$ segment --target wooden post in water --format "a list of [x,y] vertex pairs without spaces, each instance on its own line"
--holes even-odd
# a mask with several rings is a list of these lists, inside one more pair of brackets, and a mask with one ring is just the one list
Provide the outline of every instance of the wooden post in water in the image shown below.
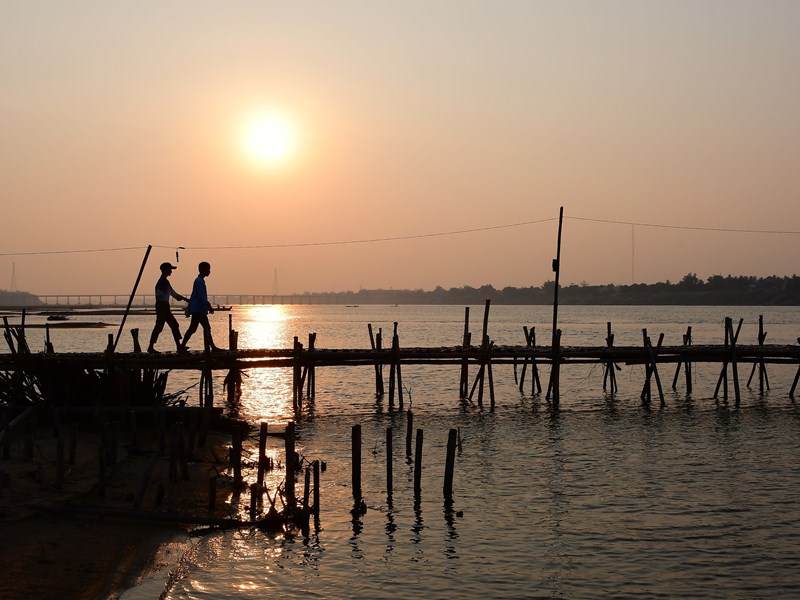
[[300,354],[303,346],[299,343],[299,339],[296,335],[294,338],[293,351],[293,409],[296,415],[298,413],[301,407],[302,386],[301,379]]
[[[687,395],[690,395],[692,390],[691,375],[691,362],[687,359],[678,362],[672,384],[672,389],[676,391],[677,383],[679,377],[682,365],[683,365],[686,379],[686,391]],[[687,326],[687,331],[683,336],[683,346],[687,347],[692,345],[691,326]]]
[[[612,361],[614,360],[605,361],[603,383],[603,390],[605,391],[609,390],[611,395],[613,395],[618,391],[615,370],[620,368]],[[611,321],[607,322],[607,335],[606,340],[607,348],[613,349],[614,343],[614,335],[612,332]]]
[[411,445],[412,441],[413,421],[413,414],[411,408],[407,412],[406,439],[406,456],[411,458],[412,454]]
[[[309,358],[309,363],[304,366],[300,384],[302,397],[302,390],[303,384],[305,381],[306,389],[306,397],[311,400],[315,395],[315,371],[313,359],[310,355]],[[314,349],[316,337],[316,333],[309,333],[308,342],[308,353],[312,353]]]
[[[462,399],[467,398],[468,380],[468,359],[465,355],[461,362],[460,390],[459,394]],[[465,307],[465,312],[464,329],[462,341],[462,349],[465,354],[469,351],[470,347],[469,316],[470,307]]]
[[390,406],[393,406],[394,394],[396,388],[398,397],[398,406],[399,410],[403,410],[404,403],[403,396],[401,370],[399,356],[399,346],[398,323],[394,322],[393,336],[392,340],[391,353],[390,373],[389,380],[389,398]]
[[559,211],[559,221],[557,241],[557,257],[553,260],[554,284],[553,319],[552,336],[552,349],[553,357],[550,384],[552,391],[552,400],[554,409],[558,409],[560,398],[560,339],[561,335],[558,326],[558,300],[560,273],[560,260],[562,240],[563,214],[563,205]]
[[[376,398],[383,398],[383,382],[380,361],[376,358],[374,363],[375,375],[375,383],[376,387],[375,390]],[[377,353],[378,349],[375,336],[373,332],[372,325],[368,323],[368,329],[371,348],[373,353]],[[391,403],[389,408],[393,408],[393,403]]]
[[257,484],[259,487],[263,487],[264,479],[264,473],[266,469],[266,444],[268,433],[268,422],[261,422],[260,425],[259,448],[258,457]]
[[729,362],[731,364],[734,381],[734,389],[736,406],[738,407],[740,402],[740,392],[738,378],[738,371],[736,355],[736,344],[744,319],[740,319],[735,334],[732,325],[732,319],[729,317],[725,317],[725,357],[723,361],[722,369],[714,393],[714,399],[718,398],[719,389],[721,383],[723,386],[723,398],[725,403],[727,403],[728,397],[728,376],[727,374]]
[[722,369],[716,385],[713,399],[718,400],[720,386],[724,381],[723,398],[724,402],[727,403],[728,397],[727,374],[727,362],[729,342],[729,330],[727,325],[728,317],[726,317],[724,326],[725,346],[726,351],[725,354],[725,359],[723,360]]
[[423,429],[417,429],[416,434],[415,464],[414,471],[414,493],[415,499],[419,500],[421,493],[422,458],[423,440]]
[[[764,358],[762,353],[753,365],[750,375],[747,382],[747,387],[749,388],[756,370],[758,368],[759,378],[759,391],[761,396],[763,396],[765,389],[769,390],[769,383]],[[763,315],[759,315],[759,322],[758,345],[761,351],[767,335],[763,327]]]
[[[383,363],[376,360],[377,364],[376,379],[376,393],[382,398],[385,394],[383,375],[383,370],[384,366]],[[382,328],[379,328],[375,338],[376,348],[379,355],[383,350],[382,343]],[[390,410],[394,409],[394,405],[390,403]]]
[[286,510],[288,515],[293,515],[296,507],[295,482],[296,477],[295,450],[295,423],[291,420],[287,425],[285,431],[285,449],[286,455],[285,457],[286,471],[285,492],[286,496]]
[[[795,375],[789,394],[790,399],[794,400],[794,397],[797,386],[800,379],[800,366]],[[797,341],[800,345],[800,337],[798,337]]]
[[316,521],[318,521],[320,512],[320,461],[316,459],[313,463],[313,484],[314,488],[313,497],[313,511]]
[[[312,400],[315,399],[316,393],[316,379],[315,364],[312,360],[311,366],[310,377],[309,396]],[[314,331],[310,350],[315,350],[317,333]]]
[[453,497],[453,483],[455,456],[457,441],[457,429],[450,429],[449,432],[446,453],[446,458],[443,491],[445,501],[452,501]]
[[362,444],[361,435],[361,426],[358,424],[352,426],[351,444],[352,460],[352,492],[354,501],[357,503],[362,499],[361,480],[361,448]]
[[741,399],[740,389],[738,375],[738,360],[736,354],[736,344],[738,340],[739,332],[743,322],[741,318],[735,335],[733,334],[732,319],[729,319],[728,324],[732,341],[731,346],[731,362],[735,400],[735,404],[736,408],[739,408]]
[[535,346],[535,328],[533,325],[530,329],[526,326],[522,326],[526,343],[526,350],[531,351],[531,357],[526,356],[523,360],[522,369],[518,384],[520,392],[524,392],[524,385],[528,364],[530,361],[532,382],[531,387],[531,394],[532,396],[542,391],[538,370],[538,365],[535,357],[532,352]]
[[[665,407],[665,401],[662,387],[657,367],[657,355],[656,351],[653,347],[646,328],[642,329],[643,337],[643,344],[648,357],[646,364],[646,379],[641,394],[642,401],[649,407],[651,400],[651,379],[655,379],[659,395],[661,408]],[[663,342],[664,334],[660,333],[656,348],[660,348]]]
[[550,377],[546,399],[551,400],[554,409],[559,409],[560,391],[560,378],[561,344],[561,330],[557,328],[552,349],[552,361]]
[[391,506],[391,502],[393,493],[393,448],[392,429],[390,426],[386,431],[386,488],[388,502]]

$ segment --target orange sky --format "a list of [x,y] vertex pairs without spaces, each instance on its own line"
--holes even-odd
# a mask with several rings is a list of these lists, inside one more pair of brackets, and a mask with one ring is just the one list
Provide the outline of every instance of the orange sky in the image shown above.
[[[210,293],[272,293],[276,268],[280,293],[371,288],[538,285],[551,277],[559,206],[565,207],[565,219],[562,282],[615,283],[677,281],[685,274],[794,275],[800,243],[800,3],[789,1],[587,1],[583,2],[408,0],[401,2],[135,2],[5,2],[0,9],[0,175],[3,202],[0,244],[0,288],[10,288],[13,271],[17,288],[42,294],[129,293],[148,243],[154,246],[144,283],[150,288],[160,261],[175,259],[175,247],[183,246],[174,286],[187,292],[199,260],[211,261]],[[267,109],[281,111],[294,124],[295,153],[283,163],[266,165],[249,160],[242,149],[241,123],[250,115]],[[520,223],[528,225],[402,240],[349,244],[326,244],[463,231]],[[629,223],[790,233],[744,233],[636,226]]]

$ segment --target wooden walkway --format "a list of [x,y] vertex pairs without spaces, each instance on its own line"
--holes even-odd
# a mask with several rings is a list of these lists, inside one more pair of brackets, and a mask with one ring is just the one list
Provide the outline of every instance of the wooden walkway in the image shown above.
[[[472,364],[480,364],[483,354],[481,347],[465,349],[461,346],[444,347],[385,349],[245,349],[208,353],[199,352],[151,354],[143,353],[32,353],[19,357],[11,353],[0,354],[0,371],[13,371],[17,369],[61,364],[90,369],[102,369],[112,366],[127,368],[218,370],[279,367],[304,366],[333,366],[388,365],[398,361],[404,364],[461,364],[465,358]],[[528,359],[544,364],[552,364],[556,353],[561,364],[603,364],[611,362],[633,365],[650,363],[650,352],[643,346],[563,346],[554,351],[551,346],[492,346],[490,359],[493,364],[521,364]],[[800,345],[737,345],[733,348],[722,345],[681,345],[652,348],[658,363],[722,363],[728,361],[743,363],[800,364]]]
[[[543,392],[539,374],[540,367],[550,367],[545,397],[558,409],[561,370],[571,365],[584,364],[603,366],[603,390],[613,395],[617,392],[616,375],[620,364],[645,366],[645,376],[641,396],[643,404],[649,404],[655,390],[664,406],[664,395],[659,366],[676,365],[671,388],[676,389],[682,373],[688,395],[692,392],[692,365],[696,363],[718,363],[721,368],[714,395],[715,400],[721,389],[726,402],[731,384],[737,406],[741,398],[739,365],[751,365],[748,387],[756,374],[761,395],[769,388],[767,364],[799,365],[788,396],[793,399],[800,375],[800,337],[797,345],[765,344],[766,335],[761,316],[757,344],[738,344],[743,319],[735,329],[731,317],[725,317],[724,344],[693,345],[692,328],[688,327],[681,345],[664,346],[662,333],[654,344],[646,329],[642,329],[642,344],[638,346],[615,346],[611,323],[607,323],[606,346],[560,346],[561,330],[554,326],[552,344],[545,346],[536,344],[535,328],[523,327],[526,345],[495,345],[488,335],[489,305],[486,301],[480,345],[474,344],[469,328],[469,308],[465,309],[464,332],[461,345],[436,347],[401,347],[396,323],[388,346],[383,346],[383,331],[368,325],[370,349],[328,349],[316,347],[316,333],[309,333],[306,347],[295,336],[293,348],[271,349],[238,349],[238,334],[229,315],[229,350],[208,353],[198,352],[151,354],[141,352],[137,329],[131,330],[135,352],[115,353],[116,341],[110,333],[106,351],[91,353],[55,353],[47,337],[47,352],[32,353],[25,340],[24,327],[12,327],[4,317],[5,336],[10,352],[0,355],[0,375],[17,372],[47,375],[62,370],[149,372],[172,370],[195,370],[201,373],[200,406],[213,406],[214,371],[226,371],[225,384],[230,399],[241,391],[241,371],[265,368],[293,368],[293,397],[295,410],[301,409],[303,396],[315,397],[315,368],[361,366],[372,367],[375,372],[375,393],[378,398],[385,396],[383,368],[389,366],[388,407],[393,408],[396,394],[400,410],[403,405],[402,365],[456,365],[461,369],[459,397],[472,399],[476,392],[479,406],[483,405],[484,388],[488,387],[491,405],[495,404],[492,366],[513,364],[515,381],[523,392],[526,374],[530,377],[531,394]],[[469,371],[476,368],[471,386]]]

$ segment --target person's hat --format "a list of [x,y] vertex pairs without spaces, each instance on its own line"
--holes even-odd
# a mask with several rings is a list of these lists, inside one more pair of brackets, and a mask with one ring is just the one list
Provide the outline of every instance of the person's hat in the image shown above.
[[178,268],[175,266],[168,262],[165,262],[160,265],[160,270],[163,271],[169,269],[173,270]]

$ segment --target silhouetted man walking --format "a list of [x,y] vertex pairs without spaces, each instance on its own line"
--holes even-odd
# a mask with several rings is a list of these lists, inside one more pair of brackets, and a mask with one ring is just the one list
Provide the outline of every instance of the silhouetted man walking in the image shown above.
[[180,351],[186,351],[188,342],[197,329],[198,325],[202,326],[204,339],[204,349],[206,352],[211,351],[219,351],[220,349],[215,346],[211,333],[210,323],[208,319],[208,314],[214,312],[213,308],[208,300],[205,278],[210,275],[211,267],[209,263],[204,261],[198,264],[198,269],[199,273],[194,282],[188,308],[191,318],[191,322],[183,338]]
[[154,346],[163,328],[165,323],[170,327],[175,341],[177,350],[181,351],[181,335],[178,322],[172,313],[170,305],[170,296],[181,301],[188,301],[188,299],[175,292],[168,280],[168,278],[177,267],[168,262],[165,262],[160,265],[161,275],[155,286],[155,301],[156,323],[152,332],[147,352],[152,353],[158,353]]

